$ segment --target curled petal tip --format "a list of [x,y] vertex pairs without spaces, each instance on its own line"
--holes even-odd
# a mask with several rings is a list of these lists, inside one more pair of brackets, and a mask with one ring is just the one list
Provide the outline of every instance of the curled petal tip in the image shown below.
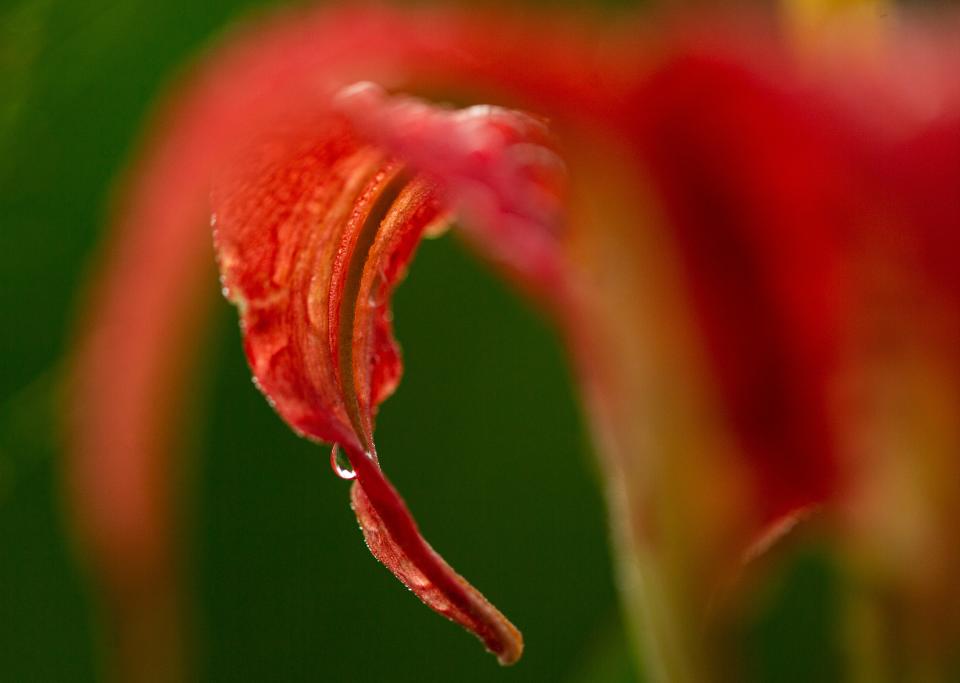
[[351,502],[367,545],[373,555],[385,566],[426,605],[446,618],[474,633],[502,665],[512,665],[520,659],[523,651],[523,639],[519,630],[477,590],[451,568],[421,536],[414,520],[400,497],[374,464],[358,464],[359,480],[351,487]]

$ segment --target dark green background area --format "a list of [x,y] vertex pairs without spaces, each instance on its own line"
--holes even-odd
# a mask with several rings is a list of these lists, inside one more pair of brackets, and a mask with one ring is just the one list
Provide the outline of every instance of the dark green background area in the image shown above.
[[[450,237],[425,243],[395,302],[398,336],[405,350],[406,375],[399,391],[382,409],[377,434],[383,465],[408,501],[431,543],[510,616],[526,634],[527,654],[518,666],[504,671],[470,636],[428,611],[368,554],[348,504],[348,485],[332,475],[325,451],[292,435],[253,387],[243,359],[234,310],[220,302],[194,399],[184,402],[185,420],[197,434],[182,457],[193,476],[183,503],[189,514],[190,575],[199,623],[197,651],[203,681],[490,681],[626,683],[634,680],[615,595],[601,492],[561,349],[545,323]],[[76,298],[108,212],[111,188],[136,143],[138,130],[162,86],[180,65],[255,3],[221,0],[4,1],[0,8],[0,406],[0,681],[95,681],[99,643],[91,595],[76,564],[59,498],[56,399]],[[806,646],[805,662],[816,668],[830,606],[817,601],[830,577],[816,564],[787,586],[783,603],[757,621],[757,678],[764,679]]]

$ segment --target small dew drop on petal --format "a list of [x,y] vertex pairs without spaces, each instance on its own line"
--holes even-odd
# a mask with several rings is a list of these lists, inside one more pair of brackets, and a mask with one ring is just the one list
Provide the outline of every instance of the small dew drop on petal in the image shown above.
[[337,444],[334,444],[331,449],[330,460],[331,467],[334,473],[340,478],[346,480],[351,480],[356,478],[356,474],[346,454],[341,450]]

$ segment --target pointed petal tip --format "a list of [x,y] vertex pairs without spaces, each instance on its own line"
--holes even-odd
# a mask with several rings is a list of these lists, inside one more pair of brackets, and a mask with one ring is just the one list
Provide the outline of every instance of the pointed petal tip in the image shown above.
[[426,605],[436,612],[473,633],[503,666],[513,665],[520,659],[524,646],[522,634],[502,613],[448,564],[421,536],[415,521],[401,498],[376,464],[366,459],[354,458],[358,479],[351,488],[351,505],[356,515],[366,543],[371,553]]

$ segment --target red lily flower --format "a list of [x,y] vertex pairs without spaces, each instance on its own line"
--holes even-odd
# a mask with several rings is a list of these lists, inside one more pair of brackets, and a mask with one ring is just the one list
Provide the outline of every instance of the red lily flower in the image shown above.
[[[132,668],[146,639],[173,638],[172,585],[168,427],[202,311],[197,296],[210,235],[197,226],[211,212],[224,292],[239,308],[246,352],[257,383],[284,421],[306,437],[337,445],[350,463],[333,456],[342,476],[355,476],[351,499],[370,551],[427,605],[475,633],[503,664],[515,662],[523,649],[519,631],[425,542],[403,500],[384,475],[373,437],[376,407],[397,388],[401,368],[388,303],[421,238],[459,216],[462,232],[489,260],[551,311],[571,350],[605,460],[627,599],[666,679],[704,678],[722,643],[726,599],[744,564],[806,515],[820,508],[868,556],[888,529],[871,498],[896,494],[883,475],[903,466],[879,425],[890,409],[872,401],[908,388],[905,377],[880,377],[877,368],[911,364],[955,374],[960,283],[948,258],[960,226],[960,89],[949,76],[960,63],[956,48],[928,29],[894,29],[874,54],[826,47],[798,50],[764,17],[649,19],[613,36],[568,22],[378,9],[286,13],[238,36],[192,76],[158,123],[117,224],[115,246],[96,292],[76,362],[71,489],[82,532],[133,642],[126,645]],[[956,568],[953,484],[938,490],[932,513],[918,522],[938,553],[941,579]],[[929,595],[907,600],[917,622],[956,634],[958,610],[939,601],[945,582],[922,582]],[[447,108],[416,97],[466,92],[503,107]],[[930,462],[953,475],[950,430],[940,423]],[[875,298],[887,294],[922,303],[923,312],[876,310]],[[955,416],[955,389],[914,389]],[[909,568],[891,563],[891,584],[917,587]],[[902,314],[923,329],[886,329]],[[921,425],[909,421],[895,431],[905,438]],[[902,347],[874,350],[888,334]],[[927,65],[922,84],[910,79]]]

